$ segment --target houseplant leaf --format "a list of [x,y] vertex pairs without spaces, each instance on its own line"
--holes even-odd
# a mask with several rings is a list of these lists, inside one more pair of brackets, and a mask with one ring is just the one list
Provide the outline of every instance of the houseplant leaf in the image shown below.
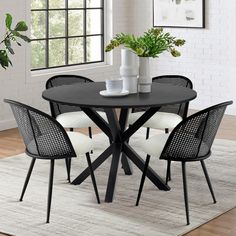
[[8,12],[6,15],[5,24],[8,30],[9,29],[10,30],[11,29],[12,21],[12,17]]
[[26,36],[21,34],[17,31],[16,30],[12,30],[13,37],[14,36],[15,36],[22,39],[27,42],[28,42],[32,41]]
[[30,42],[31,41],[27,36],[19,34],[21,35],[17,36],[26,42]]
[[185,40],[181,39],[177,39],[174,37],[169,33],[164,33],[162,28],[151,28],[141,36],[136,36],[128,34],[121,33],[116,35],[105,48],[105,51],[108,52],[121,45],[122,45],[126,48],[130,49],[136,54],[140,57],[151,57],[155,58],[160,56],[159,55],[165,51],[166,51],[170,52],[172,56],[176,57],[180,56],[180,54],[176,49],[175,51],[175,47],[179,47],[184,45],[185,41]]
[[6,38],[4,42],[7,49],[12,55],[15,54],[14,51],[11,46],[11,42],[9,38]]
[[9,65],[9,64],[13,65],[12,64],[10,60],[6,51],[7,50],[0,50],[0,64],[5,70]]
[[21,22],[18,22],[14,30],[17,31],[27,31],[28,29],[28,27],[24,21],[19,21]]
[[1,66],[5,69],[10,65],[12,65],[12,63],[9,57],[9,53],[14,55],[14,51],[12,47],[12,44],[15,43],[19,46],[21,46],[21,44],[17,39],[19,38],[27,42],[30,42],[30,40],[27,36],[20,33],[20,32],[29,30],[25,22],[23,21],[19,21],[16,25],[14,29],[11,28],[12,26],[13,19],[11,15],[12,14],[7,13],[5,18],[6,32],[3,38],[0,42],[0,46],[2,46],[4,43],[4,49],[0,49],[0,66]]

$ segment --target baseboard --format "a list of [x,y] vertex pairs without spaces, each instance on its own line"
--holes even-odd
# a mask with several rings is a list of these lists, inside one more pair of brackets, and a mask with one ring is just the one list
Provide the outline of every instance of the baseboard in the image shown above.
[[16,128],[17,126],[16,122],[13,118],[12,120],[6,120],[0,121],[0,131],[7,130],[7,129]]

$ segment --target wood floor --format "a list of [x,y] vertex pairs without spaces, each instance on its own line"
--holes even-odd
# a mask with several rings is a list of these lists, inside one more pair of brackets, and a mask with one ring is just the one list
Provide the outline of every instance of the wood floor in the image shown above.
[[[236,234],[236,207],[234,209],[207,223],[185,235],[188,236],[235,236]],[[11,130],[1,131],[0,134],[0,159],[15,155],[24,152],[24,146],[21,138],[19,134],[17,129],[9,129]],[[236,116],[228,116],[227,114],[224,118],[216,138],[221,138],[225,139],[236,140]],[[99,129],[93,129],[93,132],[96,133],[100,132]],[[87,130],[83,129],[78,131],[85,133],[87,133]],[[0,234],[0,236],[5,236],[5,234]],[[236,206],[236,201],[235,204]],[[1,232],[1,227],[0,230]]]

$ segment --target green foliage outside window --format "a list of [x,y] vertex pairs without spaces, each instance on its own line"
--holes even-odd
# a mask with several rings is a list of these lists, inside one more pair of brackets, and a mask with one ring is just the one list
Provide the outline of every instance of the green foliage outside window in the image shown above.
[[[66,7],[65,0],[49,0],[48,13],[48,25],[47,22],[46,0],[31,0],[31,7],[32,11],[31,18],[31,36],[32,40],[31,55],[31,68],[34,69],[56,67],[66,65],[80,64],[94,60],[94,56],[91,49],[91,40],[84,35],[94,34],[92,28],[94,28],[93,24],[94,20],[94,14],[90,14],[93,10],[94,12],[92,13],[101,12],[101,9],[86,9],[87,15],[86,33],[84,27],[84,19],[85,9],[74,9],[76,8],[84,8],[84,0],[68,0],[68,10]],[[87,7],[96,7],[100,8],[102,5],[100,0],[86,0]],[[101,22],[97,30],[96,34],[102,34],[101,29]],[[68,31],[66,31],[67,28],[66,23],[68,23]],[[101,44],[98,49],[101,51]],[[100,18],[96,20],[100,23]],[[86,56],[84,49],[86,46]],[[46,31],[48,26],[48,32]],[[68,35],[68,41],[66,38]],[[96,36],[91,36],[95,38]],[[57,10],[50,10],[55,9]]]

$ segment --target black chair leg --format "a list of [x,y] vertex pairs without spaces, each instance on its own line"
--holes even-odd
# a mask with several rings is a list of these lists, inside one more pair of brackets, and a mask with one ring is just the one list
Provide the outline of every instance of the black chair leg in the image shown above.
[[169,176],[168,181],[171,181],[171,163],[170,161],[169,172]]
[[[92,140],[92,128],[90,127],[88,127],[89,136]],[[93,152],[93,150],[91,150],[91,155]]]
[[72,132],[75,130],[72,128],[68,129]]
[[90,171],[92,181],[93,185],[97,200],[98,204],[100,204],[100,200],[98,191],[95,177],[91,162],[90,156],[89,153],[86,153],[86,156],[88,164]]
[[148,139],[150,134],[150,128],[148,127],[146,131],[146,139]]
[[54,164],[55,160],[53,158],[51,161],[50,167],[49,180],[48,195],[47,213],[47,218],[46,223],[49,223],[50,216],[51,204],[52,194],[53,184],[54,168]]
[[[166,179],[166,183],[167,185],[168,181],[171,181],[171,164],[170,162],[169,166],[168,179]],[[167,128],[165,128],[165,133],[168,134],[169,133],[169,129]]]
[[139,200],[140,202],[141,195],[143,188],[145,180],[148,167],[150,159],[150,155],[147,155],[145,164],[141,180],[138,194],[136,202],[136,206],[140,205],[139,204]]
[[69,179],[68,179],[70,183],[70,177],[71,169],[71,165],[72,159],[70,158],[68,159],[69,167]]
[[66,167],[67,171],[67,179],[69,183],[71,182],[70,177],[71,163],[71,158],[65,158]]
[[191,224],[190,223],[189,218],[189,213],[188,198],[187,184],[186,173],[186,163],[184,162],[182,162],[182,169],[183,185],[184,195],[185,205],[186,215],[187,225]]
[[216,199],[214,193],[211,183],[208,173],[206,168],[205,163],[202,159],[201,162],[201,163],[204,174],[209,188],[213,199],[214,204],[216,203]]
[[168,159],[167,164],[166,178],[166,184],[168,184],[168,181],[172,180],[171,179],[171,161],[169,160]]
[[22,191],[20,199],[21,202],[23,200],[24,194],[26,190],[30,177],[36,160],[35,158],[32,158],[32,160],[27,174],[24,185]]
[[89,136],[92,140],[92,128],[90,127],[88,127],[89,135]]

